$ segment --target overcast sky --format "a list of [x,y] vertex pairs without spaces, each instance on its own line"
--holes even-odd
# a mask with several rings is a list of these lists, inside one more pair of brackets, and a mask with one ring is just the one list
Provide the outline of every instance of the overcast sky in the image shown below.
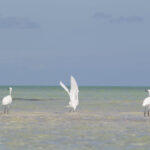
[[74,76],[80,85],[96,85],[105,86],[109,85],[118,86],[122,85],[129,86],[138,86],[150,85],[150,10],[149,8],[150,4],[149,0],[74,0],[1,0],[0,3],[0,85],[58,85],[60,79],[69,85],[70,75]]

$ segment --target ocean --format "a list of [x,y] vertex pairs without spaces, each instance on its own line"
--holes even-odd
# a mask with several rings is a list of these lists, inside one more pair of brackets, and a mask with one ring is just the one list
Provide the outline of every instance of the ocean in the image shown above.
[[[69,98],[66,92],[60,87],[38,86],[12,86],[13,90],[12,94],[13,100],[11,105],[9,114],[3,114],[3,107],[0,105],[0,150],[111,150],[145,150],[150,148],[150,117],[144,117],[142,105],[143,99],[149,95],[144,91],[149,87],[79,87],[79,105],[76,112],[69,112],[66,106],[69,102]],[[0,100],[9,93],[6,86],[0,86]]]

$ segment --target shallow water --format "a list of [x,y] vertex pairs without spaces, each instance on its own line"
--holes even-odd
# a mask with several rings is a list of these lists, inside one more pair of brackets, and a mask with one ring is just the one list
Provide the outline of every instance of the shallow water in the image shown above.
[[[148,95],[144,91],[146,87],[81,87],[79,96],[80,100],[80,104],[75,113],[69,113],[65,106],[68,104],[69,98],[63,89],[56,87],[33,87],[13,87],[13,102],[11,106],[10,112],[7,116],[2,113],[2,107],[1,105],[0,124],[0,150],[66,150],[100,150],[98,149],[113,150],[144,150],[149,149],[150,143],[150,118],[146,117],[143,117],[143,109],[141,106],[143,99]],[[8,94],[7,87],[0,87],[0,98]]]

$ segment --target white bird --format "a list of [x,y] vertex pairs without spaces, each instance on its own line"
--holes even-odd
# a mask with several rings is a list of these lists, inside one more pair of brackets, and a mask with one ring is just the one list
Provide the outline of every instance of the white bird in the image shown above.
[[9,109],[9,106],[12,102],[12,98],[11,94],[12,92],[12,88],[10,86],[9,89],[10,94],[9,95],[4,97],[2,100],[2,104],[4,107],[4,113],[8,113]]
[[145,107],[144,114],[145,117],[146,115],[146,110],[149,117],[150,105],[150,89],[147,89],[149,90],[145,90],[148,92],[149,96],[148,97],[144,99],[142,106]]
[[71,79],[71,88],[69,92],[69,90],[60,80],[60,84],[63,89],[64,87],[64,89],[68,94],[70,98],[69,105],[67,105],[67,107],[72,109],[69,111],[75,111],[78,105],[79,105],[79,101],[78,96],[79,91],[77,83],[73,76],[72,75],[70,81]]

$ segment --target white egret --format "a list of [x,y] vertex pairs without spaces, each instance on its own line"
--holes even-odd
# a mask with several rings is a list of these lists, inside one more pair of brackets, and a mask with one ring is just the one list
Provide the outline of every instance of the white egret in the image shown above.
[[63,89],[64,87],[64,89],[68,94],[70,98],[69,105],[66,106],[69,108],[71,108],[70,111],[75,111],[78,105],[79,105],[79,101],[78,96],[79,91],[77,83],[73,76],[72,75],[70,81],[71,79],[71,88],[69,92],[69,90],[60,80],[60,84]]
[[4,107],[4,113],[8,113],[9,109],[9,106],[12,102],[12,98],[11,94],[12,92],[12,88],[10,86],[9,89],[10,94],[9,95],[4,97],[2,100],[2,104]]
[[146,110],[149,117],[150,105],[150,89],[147,89],[149,90],[145,90],[148,92],[149,96],[148,97],[144,99],[142,106],[145,107],[144,114],[144,118],[146,115]]

